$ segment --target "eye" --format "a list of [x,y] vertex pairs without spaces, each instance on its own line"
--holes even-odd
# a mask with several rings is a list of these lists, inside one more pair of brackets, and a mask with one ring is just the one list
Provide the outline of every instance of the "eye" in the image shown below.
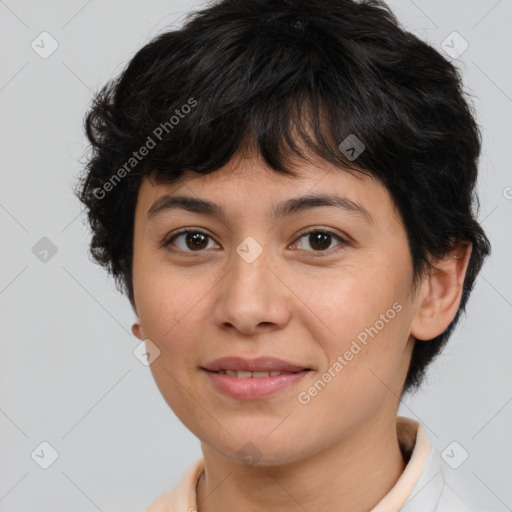
[[[173,252],[202,252],[202,249],[208,248],[208,239],[212,240],[211,236],[201,230],[188,228],[179,231],[168,238],[162,243],[162,247],[167,248]],[[321,229],[317,229],[305,233],[300,236],[298,240],[306,239],[308,244],[313,248],[313,252],[322,253],[331,252],[331,250],[327,251],[332,242],[333,237],[340,242],[337,246],[344,246],[349,243],[344,239],[330,230]],[[294,243],[292,247],[297,247],[301,250],[308,250],[298,246],[301,244]],[[181,245],[175,242],[181,239],[182,243]],[[177,250],[170,247],[172,246],[177,247]],[[324,254],[316,254],[321,257]]]
[[[305,237],[307,243],[313,248],[313,252],[321,253],[332,252],[327,250],[331,244],[333,238],[339,240],[339,246],[344,246],[349,243],[344,239],[338,235],[328,230],[322,229],[315,229],[317,230],[310,231],[300,236],[298,240],[304,239]],[[295,243],[294,246],[298,246],[300,244]],[[318,254],[318,256],[322,256],[322,254]],[[300,246],[299,249],[303,249]]]
[[[178,251],[187,252],[199,252],[208,246],[208,239],[212,240],[210,236],[202,231],[195,229],[183,229],[163,242],[162,247],[168,247],[174,244],[175,241],[181,238],[184,241],[181,247],[177,243]],[[173,251],[175,249],[169,249]]]

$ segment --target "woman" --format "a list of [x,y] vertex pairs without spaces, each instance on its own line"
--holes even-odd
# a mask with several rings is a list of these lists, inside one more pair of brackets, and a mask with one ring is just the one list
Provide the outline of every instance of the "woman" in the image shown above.
[[445,482],[441,459],[420,422],[396,415],[402,395],[419,388],[427,368],[445,345],[460,317],[490,245],[472,210],[480,142],[478,128],[461,91],[460,78],[454,66],[431,47],[403,29],[383,2],[356,3],[350,0],[224,0],[192,15],[183,28],[161,34],[138,52],[121,75],[99,93],[85,123],[93,151],[78,193],[93,226],[92,255],[114,275],[138,315],[131,332],[144,343],[144,354],[163,397],[180,420],[200,439],[203,457],[187,470],[177,486],[151,503],[147,512],[198,510],[204,512],[236,510],[465,511],[471,510]]

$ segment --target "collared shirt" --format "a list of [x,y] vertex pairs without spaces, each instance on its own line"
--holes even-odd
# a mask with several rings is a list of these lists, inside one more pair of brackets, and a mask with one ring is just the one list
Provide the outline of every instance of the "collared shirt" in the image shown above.
[[[404,470],[393,487],[370,512],[477,512],[465,503],[447,483],[445,479],[444,462],[435,447],[431,445],[424,428],[420,423],[409,418],[398,416],[396,421],[397,435],[400,447],[407,463]],[[197,501],[196,490],[198,479],[204,469],[204,458],[200,458],[188,468],[174,488],[161,495],[149,505],[145,512],[195,512],[197,508]]]

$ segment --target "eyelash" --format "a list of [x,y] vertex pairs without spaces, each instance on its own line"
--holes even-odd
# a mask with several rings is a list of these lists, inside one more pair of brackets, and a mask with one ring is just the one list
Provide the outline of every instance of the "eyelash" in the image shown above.
[[[166,238],[162,244],[162,247],[174,253],[180,253],[189,255],[193,255],[195,253],[201,253],[205,250],[193,251],[184,251],[169,248],[175,239],[184,234],[194,233],[195,234],[199,233],[211,239],[213,238],[202,230],[198,229],[185,228],[177,232]],[[327,234],[337,239],[341,243],[334,250],[334,252],[343,247],[349,245],[349,242],[339,235],[328,229],[315,229],[303,233],[295,240],[299,240],[305,236],[317,233]],[[305,251],[314,253],[313,257],[324,257],[333,253],[333,249],[320,251]]]

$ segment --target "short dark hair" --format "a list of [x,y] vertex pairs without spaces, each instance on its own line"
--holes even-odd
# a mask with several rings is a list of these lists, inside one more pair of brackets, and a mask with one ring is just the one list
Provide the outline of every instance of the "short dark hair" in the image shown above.
[[[126,293],[134,306],[132,271],[134,215],[141,178],[149,175],[159,183],[176,183],[187,170],[202,176],[220,169],[242,148],[252,146],[275,172],[295,176],[289,156],[308,159],[297,143],[344,171],[361,172],[378,179],[388,190],[406,228],[413,267],[413,284],[431,268],[429,257],[444,257],[456,242],[471,243],[472,250],[459,309],[446,331],[429,341],[416,341],[403,392],[415,391],[422,382],[427,366],[441,352],[464,309],[477,275],[491,246],[476,218],[478,207],[476,185],[481,136],[456,67],[428,44],[403,29],[384,1],[356,2],[349,0],[222,0],[190,14],[181,28],[161,33],[139,50],[123,71],[96,93],[84,122],[91,149],[83,175],[74,191],[86,208],[93,235],[90,248],[94,260],[108,269],[120,291]],[[356,136],[366,147],[355,161],[339,148],[348,135]]]

